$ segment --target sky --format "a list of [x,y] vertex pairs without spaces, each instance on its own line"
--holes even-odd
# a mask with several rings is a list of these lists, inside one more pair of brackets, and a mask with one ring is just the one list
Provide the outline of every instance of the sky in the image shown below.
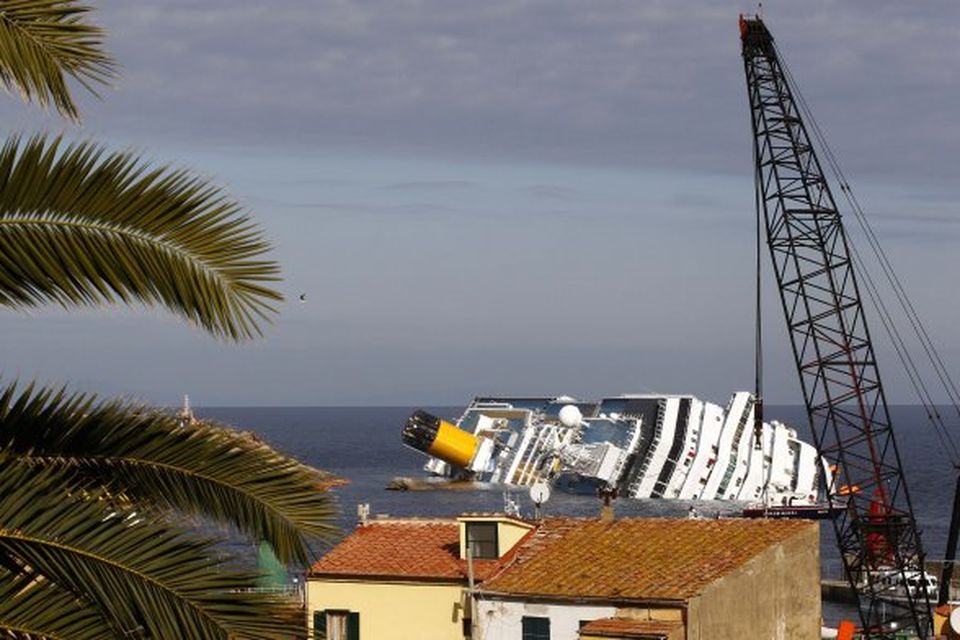
[[[63,123],[10,95],[3,98],[4,124],[10,132],[46,130],[136,151],[154,162],[189,168],[224,188],[250,212],[273,245],[288,300],[262,340],[239,344],[221,343],[161,311],[113,307],[76,313],[56,309],[0,314],[2,374],[174,406],[187,393],[196,405],[462,405],[477,394],[566,394],[587,398],[630,392],[691,393],[722,403],[735,391],[753,388],[754,208],[749,123],[737,26],[737,13],[756,11],[754,3],[710,0],[365,0],[165,0],[154,3],[99,0],[92,18],[108,30],[107,48],[119,61],[121,78],[99,98],[78,93],[84,120],[80,126]],[[956,300],[960,135],[960,5],[950,0],[915,3],[874,0],[767,2],[763,16],[952,373],[960,369],[960,304]],[[765,286],[765,394],[770,403],[799,404],[802,400],[768,268]],[[878,334],[880,368],[892,402],[914,401],[893,354]]]

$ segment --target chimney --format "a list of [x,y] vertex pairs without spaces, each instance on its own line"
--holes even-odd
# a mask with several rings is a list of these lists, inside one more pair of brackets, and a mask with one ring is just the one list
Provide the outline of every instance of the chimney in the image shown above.
[[369,503],[359,503],[357,506],[357,513],[359,524],[359,526],[365,526],[368,524],[370,513],[370,507]]
[[604,504],[601,509],[600,516],[601,522],[609,523],[614,521],[614,509],[612,505],[608,504]]
[[618,493],[617,488],[608,486],[598,490],[598,496],[602,499],[603,503],[601,508],[600,517],[601,522],[609,523],[614,521],[614,509],[612,505],[612,500],[616,498]]

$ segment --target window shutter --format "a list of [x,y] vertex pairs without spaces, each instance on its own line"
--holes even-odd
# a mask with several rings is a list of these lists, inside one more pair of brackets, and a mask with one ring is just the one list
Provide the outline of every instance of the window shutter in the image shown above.
[[313,616],[313,633],[312,638],[326,638],[326,610],[321,610],[319,611],[314,611]]
[[347,640],[359,640],[360,636],[359,632],[360,624],[359,619],[361,615],[357,612],[351,612],[348,614],[347,629]]

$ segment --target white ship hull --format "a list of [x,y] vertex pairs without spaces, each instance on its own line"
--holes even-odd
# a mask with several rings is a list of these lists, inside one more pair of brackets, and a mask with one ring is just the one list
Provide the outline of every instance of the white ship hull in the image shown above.
[[[646,394],[611,397],[597,402],[580,402],[571,398],[476,398],[456,423],[458,433],[451,432],[452,426],[420,412],[412,417],[404,431],[404,442],[432,456],[424,469],[433,476],[525,486],[544,480],[568,492],[593,493],[600,488],[617,488],[621,497],[699,500],[763,501],[767,504],[814,505],[820,496],[818,458],[814,448],[798,438],[794,430],[779,422],[763,423],[759,433],[755,432],[753,396],[747,392],[735,393],[726,408],[691,397]],[[474,436],[452,449],[439,440],[467,438],[465,431]],[[424,420],[434,420],[436,424],[426,428]],[[829,469],[823,464],[823,470],[829,482]],[[436,431],[442,422],[446,431]]]

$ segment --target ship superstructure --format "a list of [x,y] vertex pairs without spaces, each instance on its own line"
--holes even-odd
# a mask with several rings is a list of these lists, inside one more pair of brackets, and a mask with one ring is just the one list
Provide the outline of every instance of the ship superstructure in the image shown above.
[[[616,488],[621,497],[763,502],[769,504],[804,505],[817,503],[819,492],[819,459],[814,448],[797,437],[796,431],[778,421],[765,422],[756,430],[753,415],[755,400],[749,392],[735,393],[726,408],[686,395],[639,394],[610,397],[597,402],[582,402],[569,397],[478,397],[470,404],[455,425],[418,410],[402,430],[404,443],[431,456],[424,468],[430,475],[527,487],[543,480],[569,492],[594,494],[599,489]],[[831,470],[824,466],[827,479]]]

